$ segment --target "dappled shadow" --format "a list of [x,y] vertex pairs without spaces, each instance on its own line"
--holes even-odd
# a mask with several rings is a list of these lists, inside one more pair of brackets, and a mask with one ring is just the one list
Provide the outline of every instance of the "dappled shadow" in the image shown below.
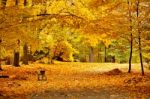
[[149,99],[150,95],[146,94],[131,92],[125,91],[115,88],[102,88],[97,90],[87,89],[79,91],[75,90],[66,90],[68,91],[58,90],[56,91],[52,90],[46,91],[42,93],[36,94],[38,93],[34,94],[33,94],[27,97],[30,99],[44,99],[42,98],[47,99]]

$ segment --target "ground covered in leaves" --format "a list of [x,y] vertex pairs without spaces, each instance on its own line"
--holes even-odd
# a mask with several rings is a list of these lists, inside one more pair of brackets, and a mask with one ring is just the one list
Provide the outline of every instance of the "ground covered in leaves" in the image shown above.
[[[8,78],[0,78],[0,99],[15,99],[21,99],[43,99],[42,97],[46,97],[44,99],[98,99],[134,99],[141,99],[141,98],[145,99],[149,99],[150,95],[150,72],[149,70],[145,70],[145,76],[141,76],[140,71],[140,66],[137,64],[133,64],[133,71],[131,74],[125,73],[127,72],[128,64],[124,64],[100,63],[74,63],[54,62],[56,63],[51,65],[34,63],[29,65],[23,65],[20,67],[6,66],[2,66],[4,71],[0,71],[0,75],[7,75],[10,77]],[[43,67],[46,71],[47,81],[38,81],[37,78],[37,72]]]

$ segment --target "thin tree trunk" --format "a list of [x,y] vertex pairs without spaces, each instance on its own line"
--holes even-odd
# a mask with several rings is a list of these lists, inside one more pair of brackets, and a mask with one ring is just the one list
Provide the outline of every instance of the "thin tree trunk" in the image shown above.
[[139,8],[140,0],[139,0],[135,3],[137,3],[137,23],[138,37],[138,43],[139,41],[138,45],[139,49],[139,54],[141,66],[141,70],[143,76],[144,74],[144,68],[143,64],[142,53],[141,40],[141,34],[140,27],[139,14]]
[[52,58],[50,54],[51,54],[50,51],[50,49],[48,49],[48,64],[52,64]]
[[18,0],[16,0],[15,5],[18,5]]
[[0,70],[2,70],[1,61],[1,47],[2,39],[0,39]]
[[142,75],[144,75],[144,70],[143,61],[142,54],[141,41],[141,35],[140,37],[141,33],[139,30],[139,54],[140,58],[141,68]]
[[101,48],[98,48],[98,55],[97,59],[98,57],[97,62],[102,62],[101,56],[100,51],[101,53]]
[[130,51],[129,62],[129,66],[128,73],[131,73],[132,60],[133,46],[133,39],[132,28],[133,30],[132,24],[132,20],[131,7],[131,2],[130,4],[129,0],[127,0],[128,5],[128,9],[129,19],[130,25],[129,30],[130,28],[129,32],[130,30]]
[[131,32],[130,41],[131,39],[130,44],[130,53],[129,62],[129,66],[128,73],[132,73],[131,72],[132,58],[133,48],[133,36]]
[[92,46],[90,46],[89,49],[89,62],[94,62],[94,50]]
[[27,0],[24,0],[24,6],[27,6],[27,2],[28,4]]
[[105,49],[103,50],[105,50],[104,57],[104,62],[107,62],[107,47],[105,45]]
[[0,71],[2,71],[1,60],[0,58]]

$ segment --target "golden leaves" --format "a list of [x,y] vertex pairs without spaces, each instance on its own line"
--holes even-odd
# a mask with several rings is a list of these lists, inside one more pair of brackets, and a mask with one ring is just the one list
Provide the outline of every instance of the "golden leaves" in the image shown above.
[[55,1],[50,5],[52,6],[48,6],[47,9],[47,13],[53,14],[57,14],[62,12],[67,8],[66,3],[64,0],[58,0],[60,1]]
[[93,34],[86,34],[85,37],[85,41],[84,42],[86,45],[95,47],[98,43],[99,45],[100,40],[100,36]]
[[73,54],[75,51],[74,47],[73,49],[72,46],[72,45],[66,41],[60,41],[56,42],[54,46],[54,51],[53,49],[54,53],[54,56],[57,56],[63,59],[63,61],[73,61]]

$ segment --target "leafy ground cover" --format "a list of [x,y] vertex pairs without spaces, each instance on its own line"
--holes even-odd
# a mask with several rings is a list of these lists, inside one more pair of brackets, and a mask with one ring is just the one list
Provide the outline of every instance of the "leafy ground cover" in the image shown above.
[[[128,64],[124,64],[102,63],[85,63],[55,62],[56,63],[51,65],[34,63],[29,65],[23,65],[20,67],[7,66],[3,66],[4,71],[0,71],[0,74],[7,75],[9,75],[9,78],[0,78],[0,99],[8,99],[13,97],[13,99],[16,98],[20,99],[20,97],[25,99],[29,98],[30,99],[43,99],[39,97],[45,97],[44,99],[54,98],[57,99],[68,97],[70,99],[74,98],[81,99],[85,98],[86,99],[92,99],[89,97],[94,97],[94,99],[99,99],[101,96],[101,99],[109,99],[111,96],[111,99],[118,97],[125,97],[122,99],[128,99],[127,95],[128,96],[129,96],[133,99],[133,97],[146,97],[143,99],[148,99],[150,95],[150,72],[146,68],[146,72],[145,76],[141,76],[140,72],[140,68],[139,64],[133,64],[133,72],[130,74],[127,73]],[[37,72],[43,67],[46,71],[47,81],[38,81],[37,78]],[[138,96],[134,96],[134,94],[138,94]],[[137,99],[139,98],[134,98]]]

